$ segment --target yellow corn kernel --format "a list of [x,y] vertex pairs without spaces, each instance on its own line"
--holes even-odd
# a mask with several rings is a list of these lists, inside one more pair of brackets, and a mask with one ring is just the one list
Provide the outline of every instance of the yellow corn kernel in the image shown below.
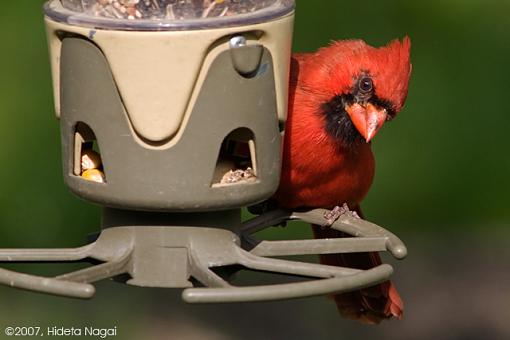
[[105,181],[105,176],[103,172],[97,169],[87,169],[89,170],[85,170],[81,175],[81,177],[87,180],[96,182],[100,183],[104,183]]

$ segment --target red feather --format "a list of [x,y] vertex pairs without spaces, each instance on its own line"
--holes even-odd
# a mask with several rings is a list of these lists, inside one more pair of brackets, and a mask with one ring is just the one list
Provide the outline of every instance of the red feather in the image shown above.
[[[374,158],[369,143],[358,143],[355,147],[347,145],[327,131],[323,105],[336,96],[352,93],[354,80],[364,74],[370,74],[373,81],[376,96],[390,104],[395,113],[401,109],[406,99],[408,82],[411,70],[410,57],[410,41],[407,37],[401,42],[397,40],[381,48],[374,48],[359,40],[337,42],[314,53],[294,55],[292,59],[288,113],[285,132],[281,184],[274,198],[281,207],[292,209],[299,208],[332,208],[346,203],[352,208],[359,210],[359,205],[369,191],[373,179],[375,168]],[[386,282],[377,286],[356,292],[341,294],[334,297],[342,315],[371,323],[377,323],[392,316],[402,318],[403,304],[392,282]],[[332,265],[353,267],[365,269],[379,265],[381,261],[377,252],[345,255],[321,255],[321,262]],[[315,227],[313,232],[317,238],[340,237],[345,236],[334,230]]]

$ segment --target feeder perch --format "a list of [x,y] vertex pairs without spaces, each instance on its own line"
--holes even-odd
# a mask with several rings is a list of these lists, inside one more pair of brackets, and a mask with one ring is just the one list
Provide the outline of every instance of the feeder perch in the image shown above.
[[[241,222],[241,208],[269,199],[279,186],[281,127],[285,120],[294,5],[292,0],[264,0],[192,2],[184,1],[169,4],[164,0],[141,1],[114,1],[115,6],[104,1],[52,0],[45,5],[46,23],[50,50],[57,117],[60,121],[64,179],[67,185],[77,196],[103,206],[101,229],[96,240],[82,247],[65,249],[0,249],[0,262],[91,262],[91,267],[49,278],[0,269],[0,283],[18,288],[71,297],[90,298],[95,294],[94,282],[109,278],[132,285],[147,287],[185,288],[181,296],[188,303],[208,303],[275,300],[352,291],[388,280],[393,270],[387,263],[368,270],[329,266],[278,258],[298,255],[389,251],[397,260],[406,257],[406,247],[396,236],[379,226],[345,213],[331,227],[353,236],[339,239],[260,241],[253,236],[255,232],[295,219],[320,225],[324,223],[324,209],[301,212],[273,210],[245,222]],[[300,282],[238,287],[221,268],[233,267],[308,278]]]

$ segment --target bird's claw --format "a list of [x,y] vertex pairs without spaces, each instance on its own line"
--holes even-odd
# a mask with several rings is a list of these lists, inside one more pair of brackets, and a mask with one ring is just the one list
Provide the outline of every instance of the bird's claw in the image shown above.
[[336,206],[331,210],[328,211],[324,213],[325,222],[322,227],[331,227],[336,220],[341,216],[347,213],[356,218],[360,218],[356,211],[350,210],[346,202],[340,207],[341,206]]
[[325,223],[322,225],[325,227],[330,227],[340,216],[349,211],[349,209],[346,203],[345,203],[340,207],[341,206],[336,206],[331,210],[328,211],[324,213]]

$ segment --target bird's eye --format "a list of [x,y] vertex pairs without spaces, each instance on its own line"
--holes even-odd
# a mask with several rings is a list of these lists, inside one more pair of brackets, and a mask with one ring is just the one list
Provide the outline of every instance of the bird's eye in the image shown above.
[[371,92],[373,88],[373,83],[371,78],[367,77],[363,77],[359,82],[359,90],[364,93]]

